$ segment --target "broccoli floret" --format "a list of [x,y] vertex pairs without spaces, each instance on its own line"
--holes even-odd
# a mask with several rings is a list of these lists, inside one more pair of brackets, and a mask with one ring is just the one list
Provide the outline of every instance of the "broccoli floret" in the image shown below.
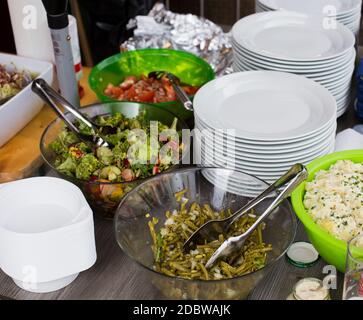
[[101,126],[107,126],[116,127],[124,121],[124,117],[121,113],[117,113],[117,114],[110,116],[106,116],[108,117],[101,116],[97,118],[97,123]]
[[88,180],[94,171],[95,171],[100,167],[100,163],[95,156],[91,154],[86,154],[81,160],[79,164],[76,169],[76,178],[84,180]]
[[70,157],[68,157],[65,161],[58,166],[57,167],[58,170],[63,173],[69,176],[74,176],[77,166],[76,161],[74,158]]

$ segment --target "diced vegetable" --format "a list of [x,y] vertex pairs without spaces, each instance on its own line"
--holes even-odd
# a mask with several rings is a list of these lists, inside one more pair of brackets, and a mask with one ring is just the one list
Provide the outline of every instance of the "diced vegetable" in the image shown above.
[[[119,100],[133,101],[137,102],[152,103],[158,103],[171,101],[175,101],[177,97],[175,92],[167,77],[165,76],[160,79],[148,78],[142,74],[138,79],[136,76],[128,76],[118,85],[108,84],[108,85],[104,92],[109,97]],[[196,87],[183,84],[182,87],[188,95],[194,95],[200,87]]]

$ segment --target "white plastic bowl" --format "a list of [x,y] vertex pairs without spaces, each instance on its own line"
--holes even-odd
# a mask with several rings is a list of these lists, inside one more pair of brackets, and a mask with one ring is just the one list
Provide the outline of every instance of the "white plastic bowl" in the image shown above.
[[51,292],[62,288],[70,283],[77,277],[78,273],[91,267],[96,262],[96,253],[94,233],[93,213],[82,193],[78,187],[62,179],[46,177],[36,177],[0,185],[0,268],[14,280],[16,284],[27,291],[38,292]]
[[[9,140],[37,115],[42,108],[44,104],[31,90],[31,86],[30,84],[4,104],[0,106],[0,147],[6,143]],[[38,76],[44,79],[49,83],[53,83],[53,65],[48,62],[36,60],[8,54],[0,53],[0,64],[6,64],[4,65],[14,64],[17,69],[21,70],[25,69],[38,74]]]

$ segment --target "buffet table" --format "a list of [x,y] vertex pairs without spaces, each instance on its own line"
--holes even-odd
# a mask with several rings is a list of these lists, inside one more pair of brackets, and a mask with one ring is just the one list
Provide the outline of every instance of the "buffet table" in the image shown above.
[[[112,222],[99,219],[95,217],[95,230],[97,250],[98,255],[96,264],[90,269],[81,273],[73,283],[64,289],[49,294],[34,294],[19,289],[10,278],[0,271],[0,298],[7,299],[132,299],[165,299],[162,295],[154,288],[140,266],[135,265],[121,250],[116,243]],[[302,278],[309,277],[314,277],[322,279],[325,275],[322,273],[325,262],[321,259],[312,268],[300,269],[289,264],[286,259],[282,258],[269,273],[250,294],[249,299],[279,299],[284,300],[290,294],[295,283]],[[96,101],[96,97],[90,90],[87,83],[89,69],[85,68],[81,83],[85,90],[85,95],[82,100],[82,106]],[[338,131],[352,126],[357,123],[352,106],[349,112],[338,120]],[[338,273],[338,288],[331,291],[332,299],[341,299],[343,282],[343,275]],[[302,225],[299,223],[295,241],[307,239]],[[42,116],[49,117],[49,111],[45,106],[40,115],[33,121],[38,121]],[[20,136],[25,135],[23,130],[14,139],[20,143],[24,142]],[[37,174],[44,174],[44,170],[40,170]],[[35,123],[27,125],[30,128]]]

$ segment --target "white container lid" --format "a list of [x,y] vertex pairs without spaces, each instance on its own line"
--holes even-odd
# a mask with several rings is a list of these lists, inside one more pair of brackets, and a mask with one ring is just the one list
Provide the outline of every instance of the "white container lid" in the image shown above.
[[295,266],[302,268],[309,267],[315,264],[319,259],[319,254],[311,243],[305,242],[294,242],[289,248],[286,253],[288,261]]

